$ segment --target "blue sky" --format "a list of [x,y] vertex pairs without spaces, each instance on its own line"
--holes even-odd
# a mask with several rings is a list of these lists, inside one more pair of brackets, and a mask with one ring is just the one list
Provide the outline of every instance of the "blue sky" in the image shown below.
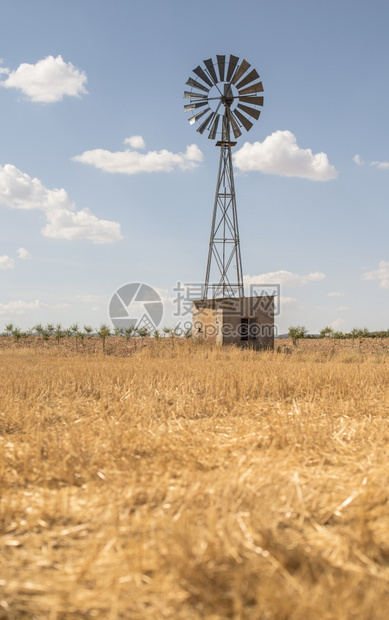
[[279,282],[281,286],[281,314],[276,320],[281,334],[291,325],[304,324],[313,333],[330,324],[343,332],[354,327],[389,329],[389,250],[388,246],[389,132],[388,114],[389,8],[387,1],[329,0],[218,1],[94,0],[4,0],[0,10],[0,103],[2,114],[0,141],[0,332],[9,321],[25,329],[41,321],[98,325],[108,321],[108,303],[115,290],[127,283],[143,282],[159,290],[165,304],[164,324],[173,324],[172,303],[176,282],[197,283],[204,281],[219,154],[215,144],[189,124],[183,109],[185,82],[202,60],[226,53],[247,59],[259,72],[264,86],[264,111],[249,133],[244,132],[234,150],[235,182],[245,282]]

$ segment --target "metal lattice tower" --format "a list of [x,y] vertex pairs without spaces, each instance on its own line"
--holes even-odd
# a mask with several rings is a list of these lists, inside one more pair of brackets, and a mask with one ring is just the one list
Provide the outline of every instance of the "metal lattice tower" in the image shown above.
[[[220,148],[220,159],[212,222],[204,290],[204,299],[209,295],[214,298],[223,297],[240,297],[244,295],[242,266],[236,203],[231,148],[237,143],[230,141],[228,117],[227,118],[227,108],[223,121],[225,128],[223,139],[215,144]],[[210,281],[213,261],[216,268],[216,277]]]
[[[191,100],[190,104],[184,105],[185,111],[197,111],[188,121],[193,124],[209,113],[196,130],[202,134],[205,130],[209,131],[208,138],[215,139],[219,135],[221,139],[216,144],[220,149],[220,157],[207,264],[204,292],[204,297],[244,297],[243,277],[231,149],[237,143],[231,141],[231,129],[235,139],[242,135],[241,126],[249,131],[253,124],[246,115],[258,119],[261,112],[256,106],[263,106],[263,97],[257,94],[263,92],[262,82],[257,82],[260,76],[254,68],[247,74],[250,64],[244,59],[239,65],[239,58],[231,54],[227,65],[225,56],[217,55],[217,64],[210,59],[204,61],[204,70],[200,65],[193,71],[202,82],[189,78],[186,83],[193,90],[184,92],[184,97]],[[221,118],[221,132],[217,132]]]

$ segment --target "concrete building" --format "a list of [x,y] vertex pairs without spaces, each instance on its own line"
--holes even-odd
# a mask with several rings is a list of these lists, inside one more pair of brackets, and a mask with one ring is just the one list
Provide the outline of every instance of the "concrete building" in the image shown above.
[[252,297],[206,299],[193,301],[193,339],[200,340],[221,345],[234,344],[239,346],[260,349],[274,349],[274,322],[275,296],[258,296]]

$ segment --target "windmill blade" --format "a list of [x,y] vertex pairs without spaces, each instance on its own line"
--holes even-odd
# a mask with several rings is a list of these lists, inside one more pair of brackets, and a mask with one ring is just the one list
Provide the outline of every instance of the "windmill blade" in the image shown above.
[[228,110],[228,117],[233,130],[234,136],[236,138],[237,138],[242,135],[242,132],[241,132],[237,123],[234,117],[234,114],[230,111],[232,110]]
[[184,96],[182,97],[192,99],[192,98],[207,99],[209,95],[197,93],[190,91],[184,91]]
[[236,110],[235,108],[234,113],[245,128],[248,132],[250,130],[253,125],[253,123],[246,118],[237,108]]
[[215,112],[211,112],[211,113],[200,126],[197,130],[200,134],[202,134],[209,124],[215,115]]
[[216,115],[215,120],[214,118],[213,124],[210,131],[209,135],[209,139],[215,139],[216,134],[220,117],[219,115]]
[[226,81],[229,82],[231,81],[233,75],[237,65],[239,58],[233,55],[230,55],[229,63],[227,72]]
[[193,103],[185,105],[184,108],[185,112],[189,111],[194,110],[203,106],[207,105],[209,103],[206,101],[203,102]]
[[232,87],[231,89],[231,84],[227,83],[225,83],[223,87],[224,95],[224,97],[228,97],[232,96],[233,98]]
[[204,63],[211,77],[215,85],[218,81],[218,80],[214,67],[212,59],[207,59],[209,60],[205,60]]
[[216,135],[220,116],[219,110],[222,104],[222,103],[221,99],[215,111],[215,116],[212,127],[211,126],[210,132],[208,138],[210,139],[214,139]]
[[190,86],[204,91],[208,93],[209,92],[209,88],[206,87],[197,81],[191,78],[189,78],[186,83],[186,84]]
[[263,87],[262,82],[259,82],[259,83],[252,85],[240,91],[239,90],[239,95],[251,94],[252,93],[259,92],[263,92]]
[[230,104],[232,102],[234,98],[231,86],[231,84],[227,83],[225,83],[224,86],[224,98],[225,96],[226,100],[230,100]]
[[248,103],[252,105],[263,105],[263,97],[253,96],[239,96],[239,101],[242,102]]
[[256,70],[254,68],[245,78],[236,85],[236,88],[239,90],[251,82],[252,82],[260,77]]
[[241,64],[235,74],[232,80],[232,83],[235,84],[243,75],[248,69],[251,66],[244,58]]
[[191,125],[195,123],[198,120],[211,109],[209,107],[204,110],[203,110],[190,118],[188,120]]
[[199,77],[207,84],[211,87],[214,85],[212,83],[206,74],[200,66],[198,66],[192,71]]
[[217,60],[220,78],[220,82],[224,82],[225,66],[225,56],[223,55],[217,55]]
[[258,119],[260,115],[260,110],[255,109],[243,104],[239,103],[238,106],[238,108],[242,110],[247,114],[252,117],[258,120]]

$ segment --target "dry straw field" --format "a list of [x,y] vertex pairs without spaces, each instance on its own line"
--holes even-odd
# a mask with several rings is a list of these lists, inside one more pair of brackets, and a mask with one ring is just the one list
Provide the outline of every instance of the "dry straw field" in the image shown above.
[[387,619],[389,607],[389,357],[384,346],[371,352],[360,347],[303,350],[298,347],[289,354],[200,347],[188,341],[177,347],[163,343],[139,348],[126,356],[63,352],[60,347],[34,348],[15,346],[0,348],[0,619],[14,620],[149,620],[246,620]]

